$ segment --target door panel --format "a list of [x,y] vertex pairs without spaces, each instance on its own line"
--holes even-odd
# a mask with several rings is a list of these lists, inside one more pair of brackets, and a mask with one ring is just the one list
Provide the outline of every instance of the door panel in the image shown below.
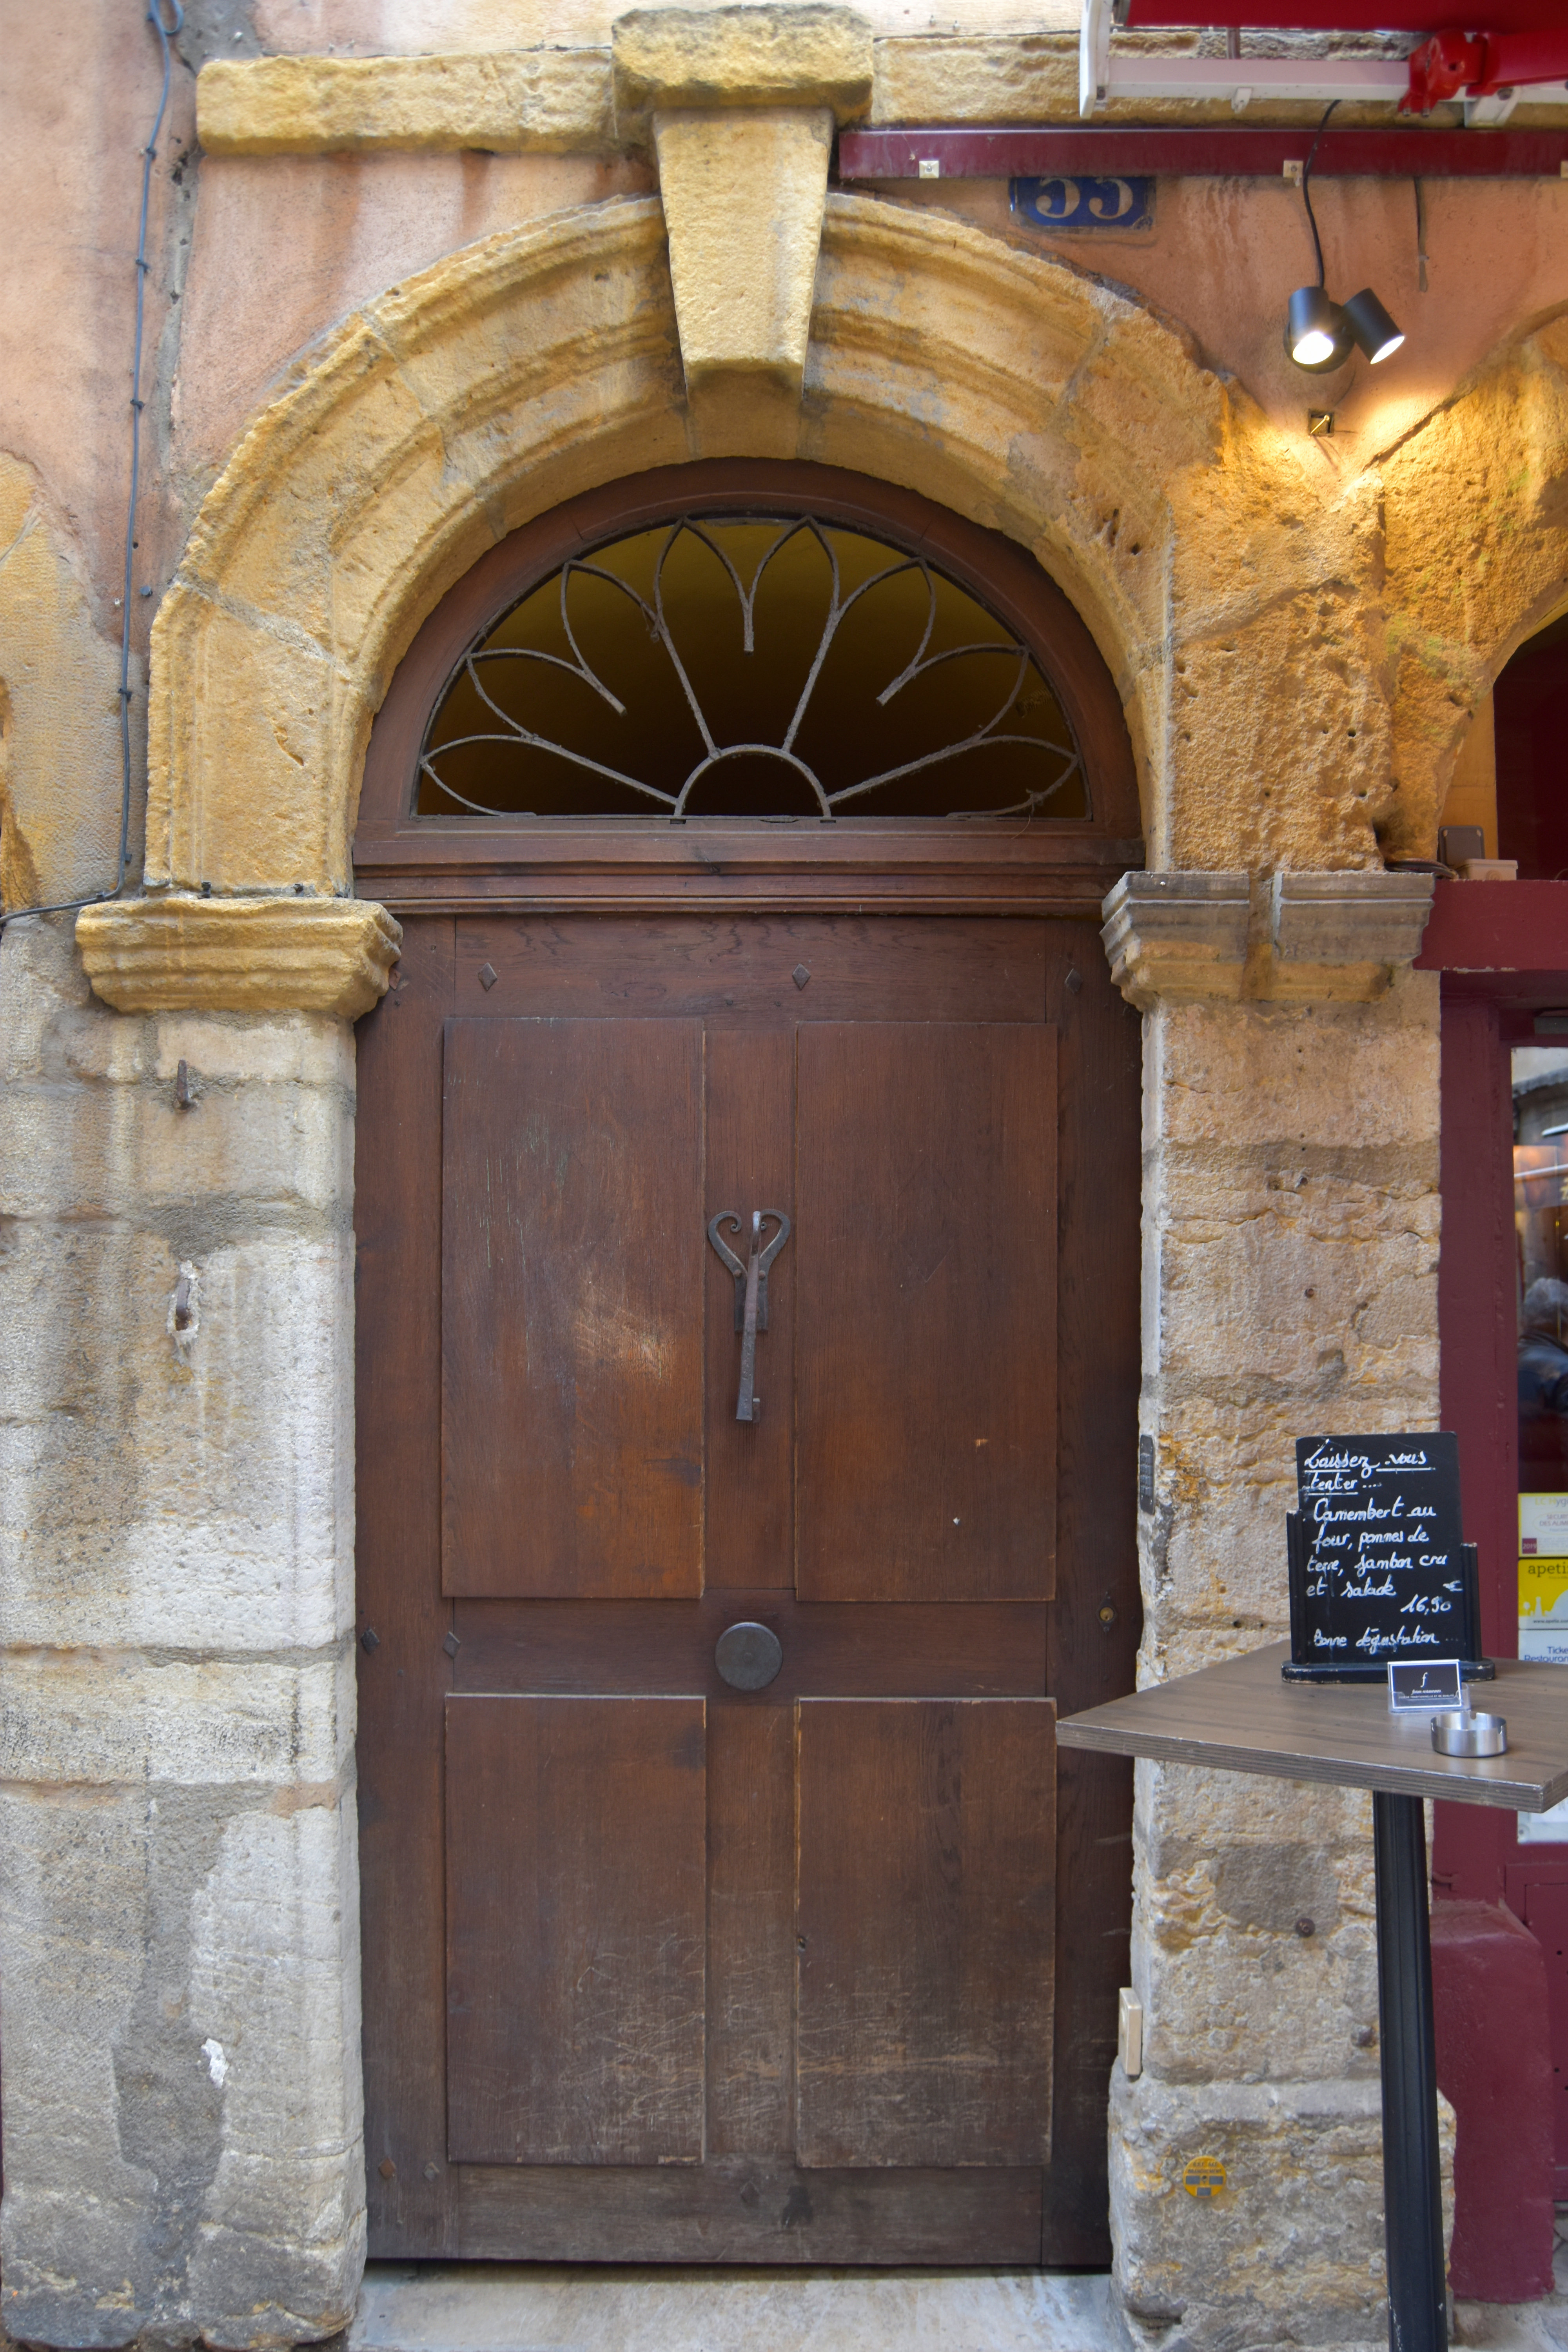
[[803,2167],[1044,2164],[1049,2156],[1054,1895],[1054,1711],[1046,1701],[808,1701],[799,1704],[797,2160]]
[[783,1706],[716,1705],[710,1712],[709,1803],[709,1925],[712,2003],[709,2036],[708,2157],[765,2157],[788,2162],[793,2153],[795,1888],[794,1710]]
[[[707,1437],[710,1469],[705,1580],[710,1587],[792,1586],[794,1554],[794,1432],[795,1251],[787,1244],[769,1271],[769,1330],[759,1349],[757,1387],[763,1410],[752,1425],[736,1422],[734,1284],[712,1249],[706,1249]],[[710,1025],[706,1037],[706,1215],[730,1209],[745,1219],[752,1208],[774,1208],[794,1220],[795,1038],[787,1026],[761,1029]],[[744,1255],[743,1237],[731,1232],[731,1240]]]
[[[377,2254],[811,2263],[1104,2260],[1104,2093],[1126,1957],[1127,1775],[1118,1763],[1051,1755],[1049,1700],[1075,1708],[1127,1687],[1137,1622],[1131,1476],[1136,1381],[1137,1023],[1111,992],[1092,925],[1018,919],[718,917],[641,921],[581,917],[410,925],[399,989],[363,1028],[360,1182],[362,1788],[372,2239]],[[790,1215],[755,1360],[761,1422],[735,1423],[734,1284],[706,1241],[710,1216]],[[737,1621],[763,1622],[783,1645],[777,1678],[757,1692],[724,1683],[714,1645]],[[702,1732],[706,1766],[679,1763],[678,1720]]]
[[1038,2165],[1021,2168],[810,2171],[752,2156],[649,2169],[464,2167],[456,2174],[454,2240],[467,2258],[515,2260],[521,2244],[537,2261],[782,2264],[942,2264],[1019,2266],[1037,2264],[1042,2235],[1042,2175]]
[[703,2151],[706,1821],[704,1706],[700,1698],[451,1697],[447,1705],[448,2155],[450,2161],[585,2166],[698,2163]]
[[1055,1333],[1056,1036],[1043,1024],[827,1024],[799,1030],[797,1297],[801,1330],[811,1335],[799,1369],[797,1591],[803,1599],[906,1601],[1047,1598],[1052,1589],[1056,1381]]
[[[865,1697],[1034,1696],[1047,1690],[1048,1610],[1044,1604],[979,1603],[954,1610],[939,1604],[800,1603],[794,1594],[762,1587],[749,1591],[711,1590],[699,1601],[674,1604],[458,1601],[451,1615],[458,1643],[451,1675],[458,1690],[626,1694],[651,1687],[704,1694],[714,1706],[788,1707],[800,1696],[836,1695]],[[784,1655],[777,1677],[761,1691],[741,1695],[722,1682],[714,1648],[725,1628],[738,1621],[763,1622],[779,1639]]]
[[702,1587],[702,1300],[701,1033],[693,1022],[451,1021],[447,1024],[443,1125],[443,1589],[449,1593],[646,1596],[700,1592]]
[[[1044,1017],[1048,925],[1036,919],[994,917],[710,916],[677,919],[610,914],[586,919],[526,913],[508,920],[459,919],[456,926],[457,1001],[461,1011],[497,1016],[524,1009],[563,1016],[637,1013],[702,1017],[711,1024],[772,1024],[781,1021],[1035,1022]],[[487,969],[497,976],[488,987],[479,976]]]

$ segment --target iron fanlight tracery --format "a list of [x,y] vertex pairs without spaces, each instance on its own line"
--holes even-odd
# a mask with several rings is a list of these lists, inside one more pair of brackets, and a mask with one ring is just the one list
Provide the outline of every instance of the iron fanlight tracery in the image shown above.
[[925,558],[810,514],[716,519],[688,514],[568,560],[470,645],[442,693],[420,752],[417,810],[422,816],[654,814],[674,821],[705,814],[1081,818],[1089,813],[1083,762],[1069,723],[1035,656],[987,607]]

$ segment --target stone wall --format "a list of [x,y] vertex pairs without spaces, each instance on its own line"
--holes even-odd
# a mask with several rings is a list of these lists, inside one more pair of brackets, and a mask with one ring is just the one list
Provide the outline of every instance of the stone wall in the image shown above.
[[56,2345],[121,2345],[141,2335],[237,2347],[331,2332],[351,2311],[364,2246],[353,1763],[352,1265],[353,1048],[345,1024],[309,1017],[125,1019],[91,998],[65,919],[13,930],[0,957],[0,1555],[4,1749],[0,1776],[0,2043],[5,2053],[4,2319],[13,2336]]

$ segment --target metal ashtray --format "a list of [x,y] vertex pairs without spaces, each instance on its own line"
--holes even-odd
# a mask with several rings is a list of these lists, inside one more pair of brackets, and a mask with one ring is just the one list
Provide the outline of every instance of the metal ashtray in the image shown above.
[[1506,1719],[1498,1715],[1454,1710],[1436,1713],[1431,1720],[1431,1738],[1434,1749],[1447,1755],[1464,1758],[1491,1757],[1506,1752],[1508,1746]]

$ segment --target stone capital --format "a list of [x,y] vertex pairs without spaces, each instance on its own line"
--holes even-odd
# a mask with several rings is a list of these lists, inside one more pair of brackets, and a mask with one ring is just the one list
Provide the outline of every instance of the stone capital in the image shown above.
[[1371,1002],[1386,991],[1395,970],[1411,965],[1418,951],[1432,900],[1432,876],[1377,870],[1331,872],[1278,871],[1265,886],[1244,872],[1129,873],[1102,902],[1102,938],[1116,982],[1129,1001],[1145,1011],[1160,1002]]
[[368,901],[289,897],[217,898],[174,894],[108,902],[81,910],[75,935],[94,992],[118,1011],[137,1013],[190,1010],[265,1013],[301,1011],[353,1020],[374,1005],[387,989],[391,966],[400,951],[401,928],[384,908]]
[[[1291,995],[1293,976],[1330,968],[1342,972],[1385,973],[1396,966],[1410,964],[1418,953],[1433,899],[1435,878],[1431,874],[1383,871],[1310,872],[1280,870],[1272,877],[1269,902],[1269,938],[1278,996]],[[1316,995],[1325,992],[1309,982],[1302,992]]]
[[1185,1002],[1240,998],[1247,960],[1250,907],[1249,876],[1244,871],[1212,873],[1182,871],[1163,873],[1131,872],[1121,877],[1102,903],[1102,938],[1116,983],[1129,1002],[1146,1011],[1161,999]]

